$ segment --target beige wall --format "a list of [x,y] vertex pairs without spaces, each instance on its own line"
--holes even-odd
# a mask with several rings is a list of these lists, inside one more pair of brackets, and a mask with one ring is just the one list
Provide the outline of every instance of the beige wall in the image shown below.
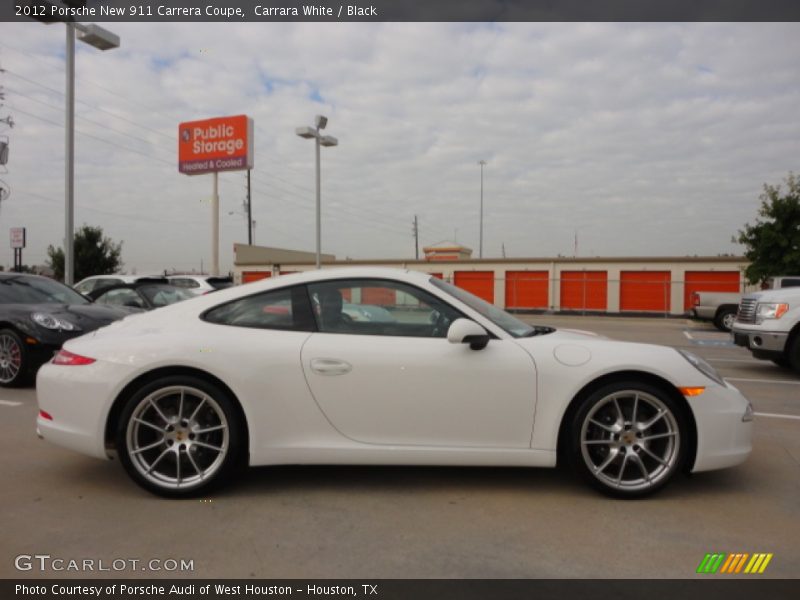
[[[507,271],[548,271],[550,283],[549,288],[550,306],[557,311],[560,306],[560,279],[562,271],[606,271],[608,278],[607,310],[611,313],[619,312],[620,280],[622,271],[671,271],[670,314],[683,314],[685,271],[743,271],[749,263],[742,257],[593,258],[589,259],[559,258],[510,259],[502,260],[482,259],[440,262],[435,261],[393,260],[335,261],[331,259],[324,260],[323,269],[347,266],[382,266],[414,270],[429,273],[440,273],[452,282],[455,271],[495,271],[494,301],[497,306],[505,307],[505,280]],[[311,259],[280,263],[242,264],[237,260],[234,268],[236,281],[241,282],[241,271],[267,270],[276,275],[279,270],[305,271],[314,268],[313,253],[306,253]],[[745,291],[751,291],[752,287],[748,286]]]

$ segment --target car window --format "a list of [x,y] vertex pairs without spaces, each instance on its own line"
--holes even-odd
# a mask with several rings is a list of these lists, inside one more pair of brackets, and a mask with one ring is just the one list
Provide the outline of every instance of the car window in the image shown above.
[[171,279],[169,280],[171,284],[179,287],[186,288],[195,288],[200,287],[200,284],[196,281],[192,279],[186,278],[179,278],[175,279]]
[[208,284],[212,287],[217,290],[228,288],[233,286],[233,280],[229,277],[221,277],[217,278],[211,277],[206,280]]
[[394,281],[369,279],[349,279],[309,284],[309,295],[319,331],[325,333],[340,333],[366,335],[428,337],[444,338],[451,322],[462,316],[457,310],[419,288]]
[[139,292],[146,297],[149,302],[155,307],[166,306],[184,300],[190,299],[196,296],[185,289],[169,285],[148,285],[139,288]]
[[460,288],[435,277],[431,277],[430,283],[456,298],[494,323],[515,337],[523,337],[541,333],[549,333],[552,329],[537,328],[530,326],[507,312]]
[[71,288],[61,283],[47,278],[20,275],[0,278],[0,304],[19,303],[25,304],[42,303],[73,304],[89,304],[89,300]]
[[303,331],[314,331],[314,322],[308,303],[308,297],[303,285],[248,296],[224,304],[207,311],[202,318],[211,323],[243,327]]
[[84,281],[74,286],[75,290],[81,293],[86,294],[93,290],[95,285],[95,280],[87,280],[89,281]]
[[146,304],[138,294],[132,289],[123,288],[110,290],[100,295],[95,302],[99,304],[118,306],[129,306],[141,308],[146,308]]
[[784,278],[781,282],[781,288],[794,287],[800,287],[800,278]]

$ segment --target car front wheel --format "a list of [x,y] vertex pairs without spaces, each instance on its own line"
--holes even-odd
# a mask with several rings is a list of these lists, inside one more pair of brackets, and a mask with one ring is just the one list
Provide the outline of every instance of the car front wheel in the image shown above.
[[234,402],[226,392],[203,379],[187,376],[172,376],[156,380],[142,387],[127,401],[117,427],[116,442],[121,461],[127,472],[139,485],[156,494],[172,497],[193,496],[207,492],[227,478],[243,459],[243,426]]
[[582,403],[574,415],[571,425],[570,451],[575,469],[595,487],[609,495],[626,498],[641,497],[652,493],[666,485],[683,464],[687,446],[686,425],[682,410],[670,394],[647,383],[631,381],[607,385],[590,394]]

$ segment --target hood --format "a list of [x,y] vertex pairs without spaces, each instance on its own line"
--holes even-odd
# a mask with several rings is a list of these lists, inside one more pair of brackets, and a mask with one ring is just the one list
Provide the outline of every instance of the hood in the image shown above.
[[81,331],[88,332],[108,324],[132,313],[122,308],[102,306],[89,304],[85,305],[71,305],[44,303],[42,304],[18,305],[18,309],[25,309],[29,314],[40,312],[50,314],[68,321],[79,327]]
[[790,287],[786,288],[773,290],[768,290],[746,294],[743,299],[755,299],[759,302],[775,302],[800,303],[800,287]]
[[560,341],[584,341],[606,339],[610,339],[605,336],[590,331],[571,329],[562,329],[558,328],[552,333],[546,335]]

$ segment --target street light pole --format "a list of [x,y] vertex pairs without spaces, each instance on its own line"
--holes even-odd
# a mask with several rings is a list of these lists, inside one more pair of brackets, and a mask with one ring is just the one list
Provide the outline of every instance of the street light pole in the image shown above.
[[66,20],[66,64],[65,135],[65,229],[64,252],[64,283],[71,286],[74,282],[74,129],[75,91],[75,45],[76,29],[80,40],[101,50],[106,50],[118,47],[120,43],[119,37],[101,27],[94,24],[87,25]]
[[306,139],[315,139],[315,163],[316,187],[316,269],[321,269],[321,171],[320,146],[331,147],[338,145],[338,140],[332,136],[322,136],[319,132],[327,126],[327,117],[318,114],[315,118],[315,127],[302,127],[296,128],[296,134]]
[[315,259],[316,269],[321,269],[321,184],[320,145],[319,126],[317,124],[315,140],[316,185],[316,257]]
[[483,246],[483,192],[484,188],[483,179],[483,168],[488,163],[484,160],[480,160],[478,164],[480,165],[480,204],[479,233],[479,258],[483,258],[482,248]]
[[65,132],[65,228],[64,251],[64,283],[70,287],[74,282],[74,119],[75,57],[75,28],[73,23],[66,22],[66,67]]

